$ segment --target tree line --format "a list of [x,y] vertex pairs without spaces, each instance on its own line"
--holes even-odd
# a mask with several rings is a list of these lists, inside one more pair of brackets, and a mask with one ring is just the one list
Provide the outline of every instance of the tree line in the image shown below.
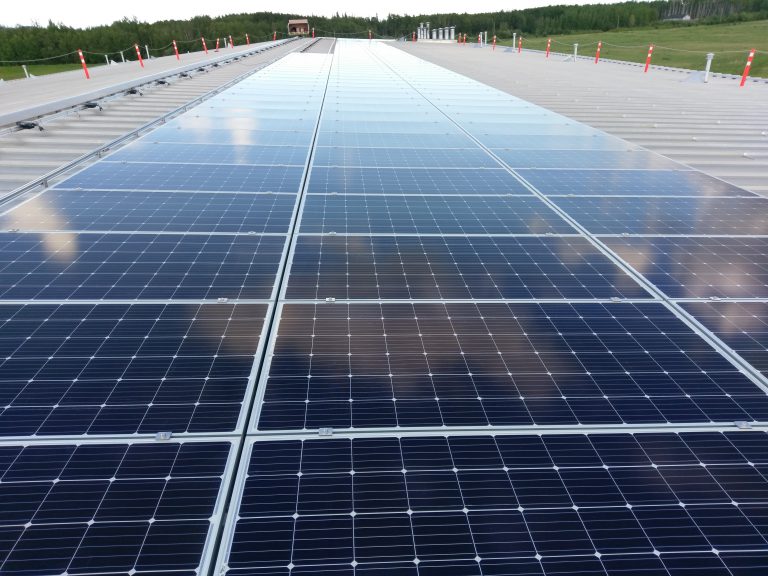
[[[768,19],[768,0],[656,0],[658,1],[574,6],[554,6],[476,14],[425,14],[416,16],[388,15],[384,18],[362,18],[338,13],[330,17],[309,16],[310,26],[316,28],[318,35],[366,38],[370,29],[377,37],[408,38],[421,22],[430,22],[431,27],[456,26],[458,31],[472,35],[485,30],[504,40],[516,32],[531,36],[553,35],[640,27],[690,25],[681,19],[689,15],[696,24]],[[257,12],[214,17],[199,16],[186,20],[168,20],[151,23],[125,18],[111,24],[81,29],[50,22],[46,25],[0,27],[0,61],[32,61],[70,53],[79,48],[91,53],[85,55],[89,61],[104,62],[103,53],[119,61],[119,53],[137,43],[141,46],[148,45],[155,56],[172,54],[171,40],[176,39],[181,52],[201,49],[199,39],[205,36],[211,49],[217,37],[234,36],[242,43],[247,32],[253,42],[271,39],[274,30],[284,36],[288,19],[303,17],[297,14]],[[71,55],[62,60],[68,62],[73,59]],[[136,58],[132,53],[126,52],[127,57]]]

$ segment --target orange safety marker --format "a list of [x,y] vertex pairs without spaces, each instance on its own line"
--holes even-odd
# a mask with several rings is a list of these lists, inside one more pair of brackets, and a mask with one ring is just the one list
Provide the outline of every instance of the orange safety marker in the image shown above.
[[518,42],[518,53],[521,53],[522,49],[522,36],[521,36]]
[[467,38],[467,34],[465,33],[463,36],[463,42],[465,46],[466,44]]
[[234,46],[233,40],[231,35],[229,35],[229,38],[230,48],[233,48]]
[[551,38],[548,38],[546,49],[546,58],[549,58],[550,54],[551,42]]
[[276,31],[274,31],[273,34],[273,41],[276,41]]
[[493,37],[493,42],[492,47],[495,52],[496,40],[497,38],[495,34]]
[[138,44],[135,44],[135,49],[138,59],[139,62],[142,68],[146,67],[144,65],[144,64]]
[[369,41],[371,41],[372,37],[372,33],[370,29],[368,31]]
[[172,40],[173,47],[175,52],[176,59],[179,60],[180,60],[179,54],[176,41],[174,40]]
[[77,51],[86,79],[90,79],[89,71],[88,70],[84,57],[83,53],[81,49],[78,49]]
[[756,51],[754,48],[750,50],[748,57],[742,77],[740,83],[740,87],[743,87],[749,74],[751,67]]
[[313,26],[312,31],[312,37],[314,40],[315,36],[315,29]]
[[654,46],[650,45],[645,64],[644,73],[647,73],[651,60],[654,48]]
[[412,34],[412,42],[416,42],[416,34],[414,31]]
[[215,53],[219,51],[220,39],[221,38],[217,38],[216,41]]
[[251,45],[250,44],[250,42],[248,33],[245,34],[247,46]]
[[602,41],[599,41],[597,46],[595,58],[594,62],[596,65],[599,61],[602,44]]
[[201,37],[203,49],[206,55],[207,53],[208,55],[208,51],[204,37]]

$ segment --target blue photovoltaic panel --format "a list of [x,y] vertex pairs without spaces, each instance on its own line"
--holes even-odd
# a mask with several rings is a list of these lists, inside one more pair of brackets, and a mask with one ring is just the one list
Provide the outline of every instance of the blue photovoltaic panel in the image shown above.
[[277,131],[286,130],[304,132],[311,134],[317,121],[317,110],[310,113],[296,111],[294,119],[284,118],[266,117],[262,115],[237,115],[218,117],[208,114],[197,116],[188,115],[177,118],[168,123],[169,127],[184,130],[234,129],[257,131]]
[[499,164],[483,150],[479,148],[454,149],[450,148],[364,148],[318,147],[315,151],[313,166],[358,166],[381,167],[444,168],[499,168]]
[[644,275],[648,280],[672,298],[696,298],[719,297],[748,298],[768,298],[768,238],[730,237],[634,237],[630,238],[603,238],[604,242],[623,259]]
[[204,299],[235,298],[266,299],[271,297],[286,239],[282,236],[236,235],[110,234],[80,234],[64,232],[45,233],[0,233],[0,299],[37,299],[59,300],[76,299]]
[[487,136],[502,135],[507,136],[512,135],[524,138],[529,135],[537,136],[580,137],[602,136],[605,134],[585,125],[576,122],[550,121],[535,123],[523,121],[508,121],[502,118],[498,118],[494,113],[479,115],[475,115],[471,121],[457,114],[454,118],[465,129],[480,139]]
[[761,420],[768,416],[768,396],[661,304],[503,304],[322,304],[284,304],[278,327],[258,426],[262,430],[289,429],[443,426],[619,424],[653,424]]
[[149,190],[213,191],[232,192],[277,192],[298,193],[304,168],[300,166],[260,166],[136,163],[117,163],[104,161],[89,167],[58,185],[58,189],[72,189],[76,188],[122,190],[128,189]]
[[648,298],[649,294],[584,238],[578,237],[423,237],[299,236],[289,276],[286,298],[344,299],[353,298],[407,299],[474,298],[478,299],[517,298]]
[[287,233],[296,202],[295,194],[261,194],[164,192],[69,190],[50,189],[21,204],[15,209],[0,217],[0,230],[46,230],[57,231],[68,230],[172,232],[251,233]]
[[478,139],[483,145],[493,149],[532,150],[548,150],[552,149],[579,150],[628,150],[636,147],[626,141],[603,133],[595,133],[591,135],[553,135],[517,134],[513,132],[509,134],[476,135]]
[[758,235],[768,233],[768,200],[760,198],[673,198],[612,197],[600,198],[590,197],[574,198],[558,197],[552,199],[554,203],[593,234],[654,234],[658,235],[673,234],[688,235],[692,234],[709,235],[713,234],[728,235]]
[[539,170],[517,169],[518,173],[541,192],[546,195],[607,196],[754,196],[756,195],[712,177],[693,171],[661,170]]
[[319,193],[406,194],[449,194],[528,195],[532,194],[521,182],[504,169],[411,169],[407,168],[313,167],[307,190],[308,194]]
[[681,306],[718,337],[764,375],[768,376],[768,302],[697,302],[695,303],[681,303]]
[[367,147],[421,148],[465,148],[473,143],[466,135],[449,132],[439,135],[389,132],[377,133],[353,133],[330,131],[325,131],[318,134],[316,146]]
[[185,432],[231,432],[236,428],[267,309],[266,305],[195,304],[75,305],[1,305],[0,313],[0,436],[156,433],[160,431]]
[[312,140],[312,132],[292,130],[274,130],[270,131],[233,127],[228,129],[221,126],[209,128],[186,128],[166,126],[153,130],[150,137],[152,141],[158,141],[168,143],[201,144],[216,144],[250,146],[289,146],[310,147]]
[[582,574],[586,575],[663,574],[759,574],[768,570],[768,531],[765,524],[765,503],[768,498],[768,440],[763,432],[748,433],[559,435],[555,436],[507,436],[368,438],[253,443],[227,560],[228,575],[343,574],[433,576],[444,574],[468,576]]
[[444,135],[461,134],[460,130],[450,122],[446,122],[444,118],[437,116],[438,120],[400,118],[398,114],[397,116],[393,116],[388,120],[378,120],[346,121],[330,118],[324,118],[319,128],[324,131],[333,131],[348,134],[365,134],[391,132],[399,134],[406,133],[432,135],[438,140]]
[[154,133],[149,137],[108,156],[109,161],[176,163],[236,164],[298,165],[303,166],[306,162],[309,150],[307,147],[295,146],[252,146],[213,144],[172,144],[153,140]]
[[608,150],[596,151],[592,149],[582,150],[536,149],[496,149],[492,152],[500,157],[506,164],[515,169],[529,168],[548,169],[585,169],[583,168],[606,170],[610,169],[659,170],[666,169],[687,170],[685,166],[660,155],[649,151],[632,149],[628,150]]
[[212,518],[221,505],[217,501],[231,444],[227,442],[194,442],[181,444],[172,442],[163,444],[77,444],[0,446],[0,573],[9,576],[28,576],[34,574],[166,574],[191,575],[199,573],[205,548],[212,544]]
[[540,234],[553,233],[574,234],[576,230],[539,199],[533,197],[468,196],[439,196],[337,195],[307,195],[305,201],[299,231],[303,233],[378,233],[463,234]]

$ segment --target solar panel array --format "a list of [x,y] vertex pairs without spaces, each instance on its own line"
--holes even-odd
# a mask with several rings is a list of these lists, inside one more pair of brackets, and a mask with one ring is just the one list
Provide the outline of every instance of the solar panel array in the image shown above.
[[333,54],[292,54],[41,194],[26,197],[0,216],[0,526],[0,573],[17,575],[162,574],[297,576],[644,574],[747,575],[768,572],[768,422],[765,255],[766,200],[642,149],[376,42],[338,41]]

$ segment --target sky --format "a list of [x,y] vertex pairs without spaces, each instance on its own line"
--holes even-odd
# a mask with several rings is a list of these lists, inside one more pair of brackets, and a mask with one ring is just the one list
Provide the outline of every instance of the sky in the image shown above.
[[245,0],[229,0],[222,2],[207,0],[160,1],[154,0],[129,0],[120,2],[111,0],[84,2],[80,0],[29,0],[23,1],[5,0],[0,15],[0,25],[11,26],[38,23],[45,26],[49,20],[74,27],[86,27],[106,24],[127,17],[149,22],[171,19],[185,19],[200,15],[218,16],[226,14],[266,11],[312,15],[330,16],[337,12],[355,16],[384,18],[388,13],[403,14],[486,12],[518,9],[555,4],[611,3],[609,0],[423,0],[416,2],[405,0],[372,0],[364,3],[359,0],[284,0],[269,2],[257,2]]

